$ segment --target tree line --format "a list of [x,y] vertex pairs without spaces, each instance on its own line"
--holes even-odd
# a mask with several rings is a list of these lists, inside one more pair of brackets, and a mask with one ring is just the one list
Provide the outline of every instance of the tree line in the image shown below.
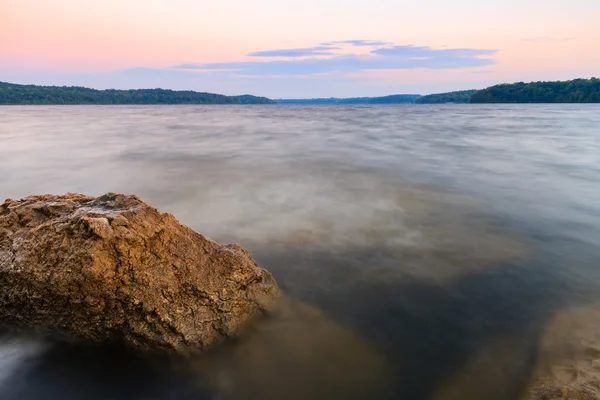
[[578,79],[567,81],[543,82],[534,82],[528,83],[520,82],[512,84],[501,84],[477,91],[471,96],[470,103],[596,103],[600,102],[600,79],[596,78],[589,79]]
[[434,94],[422,96],[415,94],[402,94],[379,97],[295,99],[281,99],[274,101],[267,98],[249,95],[231,96],[202,92],[159,89],[121,90],[98,90],[82,87],[22,85],[0,82],[0,104],[276,104],[407,104],[476,103],[600,103],[600,78],[567,80],[565,81],[503,84],[492,86],[482,90],[468,90]]
[[228,96],[210,93],[190,91],[177,91],[162,89],[116,90],[98,90],[82,87],[23,85],[0,82],[0,104],[48,105],[53,104],[57,105],[66,104],[76,105],[81,104],[98,104],[107,105],[114,104],[118,105],[129,104],[273,104],[274,102],[267,98],[248,95],[234,96]]
[[463,91],[457,91],[444,93],[434,94],[422,96],[416,99],[415,103],[420,104],[432,104],[455,103],[469,103],[471,97],[477,90],[465,90]]

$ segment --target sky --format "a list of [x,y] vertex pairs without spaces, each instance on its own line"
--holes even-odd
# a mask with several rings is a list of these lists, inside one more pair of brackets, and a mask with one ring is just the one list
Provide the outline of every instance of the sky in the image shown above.
[[29,84],[86,86],[100,89],[161,88],[204,91],[233,95],[247,93],[275,98],[297,98],[375,96],[402,93],[426,94],[455,90],[483,88],[501,82],[574,79],[600,76],[600,0],[236,0],[0,0],[0,81]]

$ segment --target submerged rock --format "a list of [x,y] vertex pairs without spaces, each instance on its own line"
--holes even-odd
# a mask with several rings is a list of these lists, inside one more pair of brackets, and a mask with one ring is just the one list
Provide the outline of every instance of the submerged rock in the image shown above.
[[240,338],[192,360],[191,367],[205,378],[205,382],[219,400],[253,400],[274,399],[297,400],[319,399],[336,400],[393,399],[399,396],[392,396],[393,383],[396,377],[389,365],[385,354],[372,342],[330,319],[322,311],[307,304],[283,297],[268,319],[256,324],[249,324]]
[[588,304],[564,308],[560,310],[549,320],[542,333],[535,365],[532,374],[527,393],[522,400],[556,400],[561,399],[584,400],[600,400],[600,329],[600,304],[593,300]]
[[65,336],[94,341],[120,340],[137,349],[183,353],[201,350],[235,333],[248,320],[265,312],[272,306],[280,292],[271,274],[257,266],[247,251],[237,245],[222,245],[180,224],[172,215],[160,212],[135,196],[110,193],[97,198],[79,194],[30,196],[19,200],[6,200],[0,207],[0,323],[12,326],[40,329]]

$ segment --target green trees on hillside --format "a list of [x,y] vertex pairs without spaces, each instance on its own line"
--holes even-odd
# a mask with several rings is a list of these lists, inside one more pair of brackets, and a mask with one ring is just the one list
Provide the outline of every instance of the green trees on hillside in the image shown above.
[[481,90],[469,90],[435,94],[423,96],[412,94],[403,94],[379,97],[295,99],[283,99],[274,101],[267,98],[249,95],[233,96],[191,91],[177,91],[161,89],[123,90],[98,90],[81,87],[69,87],[22,85],[0,82],[0,105],[5,104],[276,104],[399,104],[406,103],[429,104],[452,103],[600,103],[600,78],[578,79],[569,81],[518,83],[497,85]]
[[596,103],[600,102],[600,79],[593,78],[591,79],[577,79],[569,81],[519,83],[497,85],[478,91],[471,96],[470,103]]
[[445,93],[433,94],[420,97],[414,101],[418,104],[431,104],[454,103],[469,103],[471,97],[477,90],[466,90],[464,91],[458,91]]
[[0,82],[0,104],[138,104],[270,104],[275,103],[268,98],[247,95],[239,96],[228,96],[217,94],[188,91],[177,91],[161,89],[123,90],[98,90],[81,87],[68,87],[25,85],[20,85]]

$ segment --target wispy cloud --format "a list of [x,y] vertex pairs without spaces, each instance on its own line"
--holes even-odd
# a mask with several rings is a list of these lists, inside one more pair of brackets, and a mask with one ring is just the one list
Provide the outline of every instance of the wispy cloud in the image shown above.
[[463,48],[453,49],[434,49],[429,47],[408,45],[406,46],[396,46],[376,49],[372,51],[373,54],[390,57],[411,58],[439,59],[443,58],[466,59],[484,56],[490,56],[497,52],[495,50],[479,49],[467,49]]
[[431,69],[449,69],[479,67],[494,64],[493,60],[487,58],[465,57],[415,58],[411,59],[392,57],[370,57],[348,56],[340,56],[327,59],[307,59],[291,61],[238,62],[201,64],[195,65],[182,65],[173,67],[179,69],[192,69],[218,71],[231,71],[248,75],[310,74],[314,74],[330,72],[353,72],[365,70],[383,70],[424,68]]
[[323,45],[319,46],[306,48],[286,49],[271,50],[254,52],[247,54],[248,56],[257,57],[296,57],[311,56],[330,55],[334,54],[330,51],[339,49],[339,47],[328,45]]
[[546,36],[544,37],[534,37],[526,38],[522,39],[523,42],[540,43],[547,43],[556,42],[567,41],[571,41],[577,39],[574,37],[552,37]]
[[290,60],[268,60],[197,64],[184,64],[171,67],[175,69],[213,71],[228,71],[249,76],[304,75],[319,74],[337,72],[347,73],[370,70],[395,70],[423,68],[428,69],[456,69],[488,66],[496,63],[491,56],[495,55],[496,50],[459,48],[453,49],[437,49],[421,46],[392,46],[375,48],[367,55],[358,55],[350,53],[329,55],[325,57],[310,57],[323,50],[315,50],[326,46],[321,45],[313,48],[301,49],[276,50],[253,53],[263,57],[298,57],[309,54],[309,57]]
[[326,46],[331,45],[336,45],[349,44],[355,46],[363,47],[364,46],[384,46],[394,44],[392,43],[383,41],[371,40],[345,40],[341,41],[336,41],[323,43],[321,44]]

